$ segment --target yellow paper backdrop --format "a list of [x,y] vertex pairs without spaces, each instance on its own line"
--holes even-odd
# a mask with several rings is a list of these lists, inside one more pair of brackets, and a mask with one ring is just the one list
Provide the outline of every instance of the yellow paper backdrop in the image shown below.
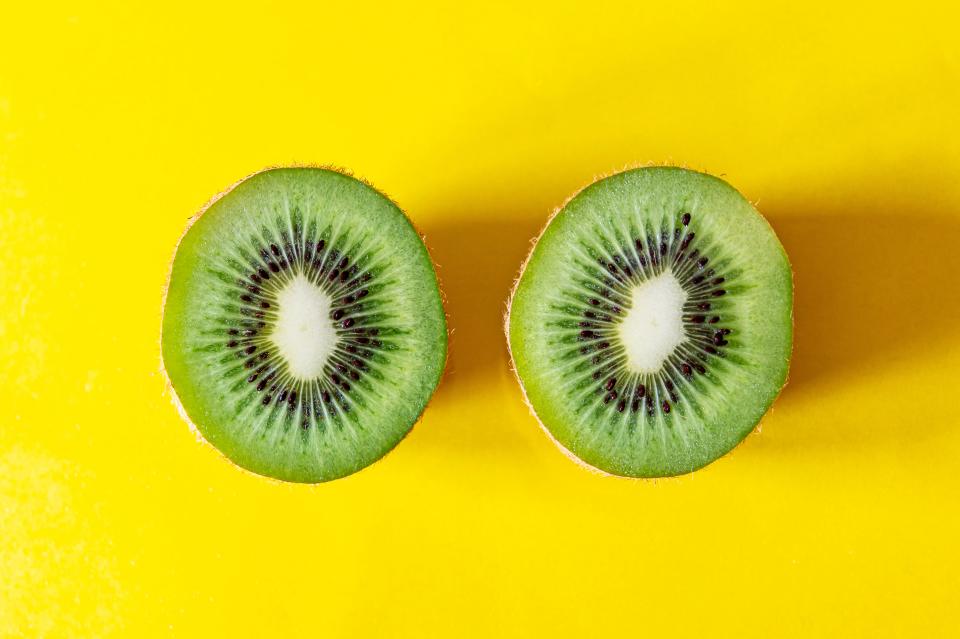
[[[843,7],[843,3],[547,3],[425,4],[414,7],[321,3],[86,3],[7,3],[0,12],[0,637],[530,637],[534,636],[943,637],[958,629],[960,310],[960,55],[957,10],[921,2]],[[422,422],[389,457],[353,477],[318,487],[282,485],[240,471],[193,437],[171,405],[158,359],[161,298],[170,258],[188,218],[214,193],[263,166],[297,162],[346,166],[397,199],[425,234],[446,291],[452,336],[448,374]],[[796,270],[796,346],[790,384],[762,425],[737,451],[697,474],[673,480],[635,482],[592,476],[565,459],[537,429],[509,372],[501,327],[504,300],[530,241],[554,206],[595,177],[633,164],[679,164],[722,175],[760,206],[782,238]]]

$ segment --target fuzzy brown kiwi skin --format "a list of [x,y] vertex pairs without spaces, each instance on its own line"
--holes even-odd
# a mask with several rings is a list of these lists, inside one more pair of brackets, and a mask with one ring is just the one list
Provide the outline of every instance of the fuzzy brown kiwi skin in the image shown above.
[[173,385],[163,360],[162,337],[163,317],[175,259],[181,243],[190,229],[210,207],[245,181],[261,173],[276,169],[297,168],[310,168],[331,171],[358,180],[386,198],[405,216],[420,237],[426,249],[432,264],[444,313],[447,336],[447,345],[443,367],[435,389],[411,427],[395,445],[381,457],[355,472],[338,479],[354,476],[378,464],[402,443],[420,422],[423,416],[446,377],[448,373],[450,328],[446,297],[439,277],[437,265],[424,236],[407,214],[393,199],[366,179],[356,176],[349,170],[339,166],[307,163],[293,163],[286,165],[271,165],[255,171],[236,181],[212,197],[191,217],[176,243],[169,264],[161,295],[159,358],[159,370],[165,381],[165,389],[180,418],[186,423],[198,442],[215,452],[217,456],[234,468],[238,469],[244,474],[272,484],[288,486],[292,484],[313,487],[332,482],[307,483],[291,482],[257,473],[238,465],[209,442],[188,415]]
[[[658,166],[666,168],[680,168],[691,171],[696,171],[683,166],[646,164],[627,165],[622,169],[597,176],[590,182],[581,186],[552,211],[536,236],[531,240],[530,248],[519,269],[507,298],[503,327],[509,359],[508,365],[519,385],[524,402],[540,428],[557,448],[569,459],[582,468],[602,477],[629,482],[655,483],[662,480],[677,480],[731,455],[747,440],[746,436],[730,450],[719,457],[680,475],[661,477],[636,477],[611,473],[588,463],[576,455],[556,439],[540,418],[528,397],[523,381],[518,373],[512,351],[510,336],[510,319],[513,301],[520,281],[537,245],[554,218],[576,197],[585,189],[597,182],[621,173],[637,169]],[[789,365],[787,376],[771,403],[771,407],[754,429],[753,433],[759,433],[762,429],[764,418],[775,410],[776,403],[789,381]],[[787,254],[784,252],[791,270],[791,299],[795,298],[795,272]],[[795,335],[795,320],[793,306],[791,304],[791,333]],[[763,220],[772,231],[772,227],[766,217],[761,214]],[[794,345],[791,339],[790,361],[792,359]],[[706,175],[712,174],[701,172]]]

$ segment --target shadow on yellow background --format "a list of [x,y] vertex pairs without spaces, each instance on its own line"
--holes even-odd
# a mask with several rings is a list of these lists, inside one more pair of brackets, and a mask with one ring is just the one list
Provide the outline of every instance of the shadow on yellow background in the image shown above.
[[488,374],[493,370],[508,370],[508,355],[503,327],[507,299],[521,265],[546,219],[533,218],[529,213],[508,218],[496,213],[490,216],[437,222],[423,229],[426,240],[436,264],[446,300],[449,327],[451,332],[447,375],[444,386],[453,385]]
[[[957,219],[930,213],[859,209],[851,206],[847,211],[825,212],[772,212],[771,221],[792,260],[795,280],[795,352],[785,399],[802,394],[824,392],[851,376],[870,374],[908,358],[920,357],[957,338],[957,325],[952,319],[960,313],[960,298],[953,280],[958,262],[955,248],[960,240],[960,224]],[[924,401],[922,397],[889,397],[891,409],[909,410],[911,403]]]

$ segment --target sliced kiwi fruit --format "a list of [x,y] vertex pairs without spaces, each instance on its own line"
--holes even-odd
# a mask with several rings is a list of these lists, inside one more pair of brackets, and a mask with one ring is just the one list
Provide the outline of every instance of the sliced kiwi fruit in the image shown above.
[[721,179],[684,169],[660,167],[627,171],[596,182],[576,195],[551,219],[531,251],[511,298],[507,321],[508,341],[515,369],[530,407],[554,441],[584,464],[609,474],[632,477],[672,476],[696,470],[728,452],[753,430],[785,384],[792,348],[792,271],[784,250],[767,221],[735,190]]
[[284,168],[264,171],[244,180],[209,206],[184,235],[176,251],[166,297],[162,329],[163,364],[181,407],[203,437],[239,466],[262,475],[295,482],[322,482],[351,474],[382,457],[404,437],[424,410],[441,377],[446,358],[447,330],[436,274],[422,240],[401,210],[385,196],[363,182],[336,171],[316,168]]

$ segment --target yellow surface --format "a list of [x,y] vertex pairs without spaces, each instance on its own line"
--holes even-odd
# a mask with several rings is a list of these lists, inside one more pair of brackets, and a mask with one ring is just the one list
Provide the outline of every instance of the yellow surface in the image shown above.
[[[915,3],[843,9],[837,2],[700,6],[689,3],[558,4],[355,9],[350,2],[267,8],[264,3],[166,3],[146,8],[7,2],[0,21],[0,637],[529,637],[533,636],[942,637],[960,628],[958,424],[960,273],[960,50],[957,11]],[[282,485],[244,473],[195,440],[172,407],[159,366],[160,299],[173,248],[189,216],[222,187],[259,168],[295,161],[347,166],[394,197],[424,231],[440,269],[453,333],[448,374],[421,424],[388,458],[354,477],[317,487]],[[509,286],[531,239],[552,208],[593,177],[635,163],[676,163],[723,175],[769,215],[796,269],[796,351],[790,384],[764,423],[737,451],[695,475],[667,481],[633,482],[588,475],[553,448],[528,414],[507,365],[500,321]]]

